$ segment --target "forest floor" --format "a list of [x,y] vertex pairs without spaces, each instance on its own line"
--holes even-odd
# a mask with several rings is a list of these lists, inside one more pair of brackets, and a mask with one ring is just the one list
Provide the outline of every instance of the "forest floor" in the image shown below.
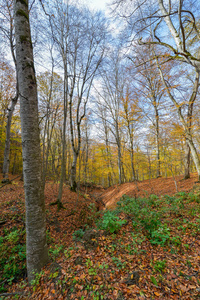
[[192,174],[191,179],[183,180],[182,176],[176,177],[176,182],[171,178],[161,178],[131,183],[127,183],[104,189],[100,186],[81,187],[78,193],[71,192],[68,186],[64,186],[63,197],[64,209],[57,211],[57,207],[49,204],[57,200],[58,184],[51,182],[46,182],[45,196],[47,223],[47,238],[50,259],[49,263],[30,286],[27,284],[25,260],[25,212],[23,183],[19,178],[11,177],[13,183],[0,188],[0,299],[73,299],[77,300],[92,299],[113,299],[117,300],[136,299],[200,299],[200,185],[197,181],[197,174]]
[[183,176],[176,176],[174,181],[173,177],[163,178],[162,177],[154,179],[141,181],[142,182],[132,182],[114,186],[107,189],[102,193],[101,198],[107,208],[113,208],[119,200],[123,195],[127,195],[131,197],[145,197],[149,195],[154,194],[159,196],[164,195],[174,195],[175,193],[183,191],[188,192],[192,190],[197,182],[197,174],[191,174],[191,178],[187,179],[188,180],[183,180]]

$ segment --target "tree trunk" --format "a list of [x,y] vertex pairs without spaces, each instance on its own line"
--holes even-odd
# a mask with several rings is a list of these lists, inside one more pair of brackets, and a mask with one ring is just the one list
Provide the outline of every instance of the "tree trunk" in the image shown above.
[[185,168],[184,179],[186,179],[190,178],[190,158],[191,154],[189,145],[187,143],[185,146],[186,150],[185,151],[185,162],[184,166]]
[[8,113],[6,129],[6,139],[4,153],[3,171],[3,176],[4,180],[2,181],[7,181],[8,179],[9,168],[10,162],[9,158],[10,154],[10,139],[11,125],[13,113],[18,99],[18,90],[16,95],[12,100],[11,106],[8,110]]
[[17,73],[19,86],[20,104],[20,110],[22,137],[23,163],[24,186],[25,192],[26,220],[26,247],[27,269],[29,283],[35,277],[34,272],[40,272],[42,267],[47,263],[48,257],[46,238],[45,211],[44,192],[42,188],[41,159],[41,155],[38,120],[38,109],[37,88],[33,57],[33,50],[30,30],[28,4],[28,0],[15,0],[14,10],[15,20],[16,57],[17,65]]
[[73,160],[71,170],[70,182],[71,190],[75,192],[77,188],[76,177],[76,172],[77,158],[78,156],[76,152],[74,150],[73,153]]
[[200,180],[200,162],[197,151],[192,139],[192,136],[188,134],[186,137],[186,141],[188,145],[190,148],[192,157],[198,174],[198,180]]
[[155,108],[156,114],[156,151],[157,167],[157,175],[156,175],[158,179],[161,175],[160,168],[160,151],[159,136],[159,118],[158,111],[157,107]]
[[64,75],[64,114],[63,127],[62,146],[62,154],[61,169],[60,182],[59,187],[59,191],[57,201],[58,209],[63,208],[62,199],[63,188],[63,184],[66,178],[66,129],[67,115],[68,103],[67,88],[68,90],[67,83],[67,68],[65,64]]
[[121,156],[121,151],[119,143],[117,146],[118,146],[118,165],[119,179],[119,183],[121,186],[122,182],[122,171]]

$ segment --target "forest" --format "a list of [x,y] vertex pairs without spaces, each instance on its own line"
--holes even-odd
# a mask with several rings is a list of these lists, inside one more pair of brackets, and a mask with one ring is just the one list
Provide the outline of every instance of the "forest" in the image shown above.
[[200,139],[199,130],[200,102],[199,87],[200,65],[200,2],[193,0],[114,0],[110,2],[106,11],[91,9],[87,2],[70,0],[0,0],[0,180],[0,299],[165,299],[199,299],[200,289],[200,241],[199,237],[200,227]]

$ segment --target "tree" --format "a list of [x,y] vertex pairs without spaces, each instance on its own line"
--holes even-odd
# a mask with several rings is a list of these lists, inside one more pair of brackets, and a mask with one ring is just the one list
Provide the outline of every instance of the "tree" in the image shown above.
[[[10,48],[12,57],[15,67],[15,72],[16,70],[16,60],[14,50],[15,47],[14,42],[14,28],[13,24],[14,20],[13,15],[13,0],[5,0],[3,4],[4,5],[1,5],[2,18],[4,21],[4,26],[0,26],[1,33],[6,39],[9,43]],[[12,118],[18,99],[19,95],[18,90],[18,81],[16,76],[16,88],[15,95],[11,97],[10,103],[11,101],[11,103],[10,107],[7,107],[7,112],[8,110],[7,116],[6,133],[6,137],[4,153],[3,172],[3,182],[9,181],[8,176],[10,161],[9,159],[10,155],[10,142],[11,126]]]
[[37,88],[34,64],[29,18],[28,0],[15,0],[14,7],[15,41],[16,39],[16,58],[18,82],[19,86],[22,139],[23,161],[24,186],[25,190],[26,222],[26,246],[27,268],[29,283],[34,277],[34,272],[40,272],[41,268],[46,264],[48,257],[46,239],[45,213],[44,192],[42,185],[41,162],[41,155],[38,120],[38,109]]
[[141,47],[136,46],[134,50],[135,55],[134,62],[133,59],[135,69],[133,73],[135,85],[134,83],[135,90],[137,94],[137,98],[139,99],[138,104],[142,111],[145,118],[152,123],[155,137],[156,159],[157,163],[156,172],[156,176],[159,177],[161,176],[160,148],[160,114],[159,112],[161,108],[162,100],[164,93],[164,88],[157,69],[153,56],[153,45],[144,45],[141,52]]
[[[68,0],[66,4],[59,0],[54,1],[55,8],[50,13],[54,13],[54,17],[50,19],[52,33],[59,55],[62,59],[64,74],[65,91],[64,94],[64,110],[63,133],[63,153],[62,170],[65,168],[65,153],[64,149],[66,141],[66,130],[67,108],[69,111],[69,119],[71,139],[71,143],[73,158],[71,169],[70,182],[71,189],[75,191],[77,186],[76,179],[76,172],[77,160],[80,152],[81,144],[81,123],[86,114],[86,107],[90,93],[91,86],[104,54],[105,48],[106,35],[105,20],[100,13],[92,13],[84,7],[79,7]],[[61,178],[60,182],[62,183],[63,173],[65,171],[61,171]],[[58,199],[60,199],[60,192],[59,194]],[[62,184],[60,184],[60,191]]]
[[157,60],[157,64],[163,84],[165,88],[167,94],[169,98],[172,102],[177,110],[178,116],[183,127],[186,141],[191,151],[192,156],[198,175],[199,181],[200,179],[200,160],[198,156],[198,153],[193,140],[191,129],[192,119],[192,115],[194,103],[196,99],[198,90],[199,82],[199,72],[196,71],[196,74],[192,92],[187,104],[187,113],[186,118],[183,110],[184,102],[180,103],[179,103],[171,91],[171,88],[168,82],[164,77],[162,69],[159,63],[158,58]]
[[37,77],[38,87],[38,91],[40,102],[40,115],[41,123],[40,121],[41,135],[42,144],[43,152],[43,166],[42,170],[43,176],[43,184],[45,187],[45,180],[48,173],[50,153],[53,136],[53,133],[58,123],[59,117],[62,113],[61,108],[61,104],[63,96],[63,91],[62,89],[63,85],[63,81],[61,77],[57,73],[53,72],[53,67],[51,72],[46,72],[41,74]]
[[[13,68],[8,62],[2,54],[1,56],[0,65],[0,69],[1,73],[0,78],[0,148],[2,153],[4,147],[5,152],[5,146],[7,138],[7,127],[6,130],[6,137],[5,135],[5,131],[4,129],[8,119],[10,99],[12,99],[13,96],[15,92],[16,80],[15,82],[14,70]],[[5,162],[5,154],[4,156],[4,164]],[[10,138],[9,141],[10,143]],[[2,162],[1,165],[2,167]]]
[[102,102],[100,96],[99,99],[95,99],[95,115],[96,113],[99,119],[100,117],[100,123],[98,127],[98,138],[103,141],[103,142],[105,146],[105,155],[104,155],[106,162],[106,166],[105,166],[107,173],[107,185],[110,186],[114,183],[113,178],[113,167],[111,150],[110,143],[110,134],[111,132],[110,127],[109,116],[109,112],[105,105]]
[[[129,23],[128,27],[131,31],[130,37],[132,37],[133,30],[137,30],[138,41],[139,45],[148,44],[154,45],[158,50],[164,49],[165,62],[167,63],[172,60],[177,61],[177,67],[184,63],[198,74],[200,73],[200,60],[198,54],[200,35],[198,27],[198,19],[199,3],[191,0],[179,0],[172,3],[170,0],[166,1],[160,0],[155,0],[150,7],[148,1],[138,1],[136,5],[135,1],[131,10],[135,13],[130,13],[131,9],[129,5],[129,13],[127,10],[127,5],[128,1],[116,0],[115,4],[119,12],[119,7],[124,7],[124,11],[123,16]],[[185,117],[173,95],[170,95],[169,87],[164,79],[164,77],[161,73],[161,77],[169,97],[172,101],[177,109],[178,114],[185,131],[185,137],[197,170],[199,178],[200,180],[200,161],[198,155],[188,124],[188,117],[191,121],[193,104],[191,105],[195,101],[199,85],[198,83],[199,79],[197,74],[194,82],[192,96],[188,99],[188,103],[190,107],[190,116]],[[155,49],[155,57],[158,61],[161,57]],[[171,34],[169,39],[167,32]],[[145,41],[141,40],[144,35]],[[188,155],[185,156],[188,160]],[[166,34],[161,33],[166,32]]]
[[136,176],[134,162],[134,136],[136,129],[136,124],[139,120],[141,117],[141,110],[138,104],[138,98],[132,93],[131,93],[128,88],[125,97],[122,97],[122,106],[123,108],[122,112],[122,116],[124,120],[125,126],[127,128],[128,136],[128,150],[130,154],[131,164],[131,180],[134,181],[136,180]]

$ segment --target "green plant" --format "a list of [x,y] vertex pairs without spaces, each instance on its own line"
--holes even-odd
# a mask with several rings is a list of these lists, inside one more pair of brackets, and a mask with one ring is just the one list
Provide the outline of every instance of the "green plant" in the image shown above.
[[197,198],[198,200],[198,195],[197,194],[189,193],[188,193],[187,197],[187,201],[188,203],[195,202],[196,202]]
[[180,225],[180,227],[179,225],[177,229],[180,230],[178,231],[182,230],[184,234],[186,231],[187,227],[185,227],[182,225]]
[[116,257],[112,257],[112,260],[114,264],[115,264],[118,269],[124,269],[126,265],[126,262],[122,262],[121,259],[120,259]]
[[94,268],[89,268],[88,270],[88,274],[91,276],[96,276],[97,274],[96,269]]
[[170,238],[170,230],[165,223],[164,225],[159,227],[159,228],[155,230],[150,233],[150,240],[151,244],[158,245],[164,245]]
[[6,238],[9,243],[14,243],[14,244],[18,242],[19,238],[19,230],[15,230],[15,231],[10,232]]
[[153,211],[149,211],[149,213],[145,213],[145,215],[142,219],[141,217],[141,225],[142,223],[144,227],[149,233],[151,236],[151,233],[155,231],[159,226],[161,223],[160,219],[159,218],[159,213]]
[[35,275],[35,277],[31,282],[32,287],[33,285],[33,291],[35,291],[37,286],[38,285],[39,285],[41,277],[44,275],[44,271],[39,272],[41,273],[37,273],[33,274]]
[[61,246],[55,245],[55,248],[52,248],[52,246],[49,250],[50,255],[53,259],[53,260],[57,259],[55,258],[58,257],[59,253],[63,250],[63,246]]
[[167,201],[167,203],[173,203],[175,199],[175,197],[173,196],[165,195],[164,197]]
[[101,219],[97,222],[97,227],[101,229],[108,231],[106,232],[114,233],[118,231],[126,222],[126,220],[121,220],[117,215],[116,217],[116,213],[112,211],[106,211],[103,215]]
[[47,230],[46,233],[47,243],[48,245],[55,241],[55,240],[51,235],[49,230]]
[[156,273],[156,271],[161,272],[163,272],[166,266],[166,260],[161,260],[163,261],[160,260],[152,262],[152,265],[155,271]]
[[108,269],[109,266],[104,262],[103,263],[99,265],[99,269],[103,270],[104,269]]
[[80,241],[82,238],[85,232],[84,230],[80,228],[80,229],[76,231],[72,234],[73,238],[73,240]]
[[177,246],[181,244],[181,238],[178,236],[173,236],[175,237],[170,237],[170,243],[171,243]]
[[88,211],[86,222],[86,227],[91,227],[95,224],[95,220],[97,220],[99,218],[100,212],[98,212],[96,207],[94,203],[91,203],[91,205],[90,203],[88,207],[87,205],[87,213]]
[[11,230],[13,231],[6,230],[4,231],[5,235],[5,236],[0,238],[0,273],[3,277],[5,280],[0,283],[0,292],[2,292],[6,291],[6,288],[4,282],[6,282],[11,285],[13,281],[21,277],[25,274],[26,268],[25,260],[26,258],[25,234],[25,230],[21,229],[16,229],[16,227]]
[[152,194],[148,197],[150,198],[148,200],[150,201],[148,201],[151,206],[158,206],[159,204],[159,200],[158,202],[159,197],[156,195]]
[[73,250],[73,247],[69,247],[69,248],[64,250],[64,254],[67,259],[71,257],[72,255],[71,251]]
[[180,199],[185,200],[187,197],[187,193],[183,191],[176,193],[175,196],[176,198],[180,200]]
[[150,278],[152,282],[155,286],[158,286],[158,283],[155,277],[153,276],[150,277]]
[[93,265],[93,262],[89,259],[87,259],[86,262],[86,266],[88,267]]

